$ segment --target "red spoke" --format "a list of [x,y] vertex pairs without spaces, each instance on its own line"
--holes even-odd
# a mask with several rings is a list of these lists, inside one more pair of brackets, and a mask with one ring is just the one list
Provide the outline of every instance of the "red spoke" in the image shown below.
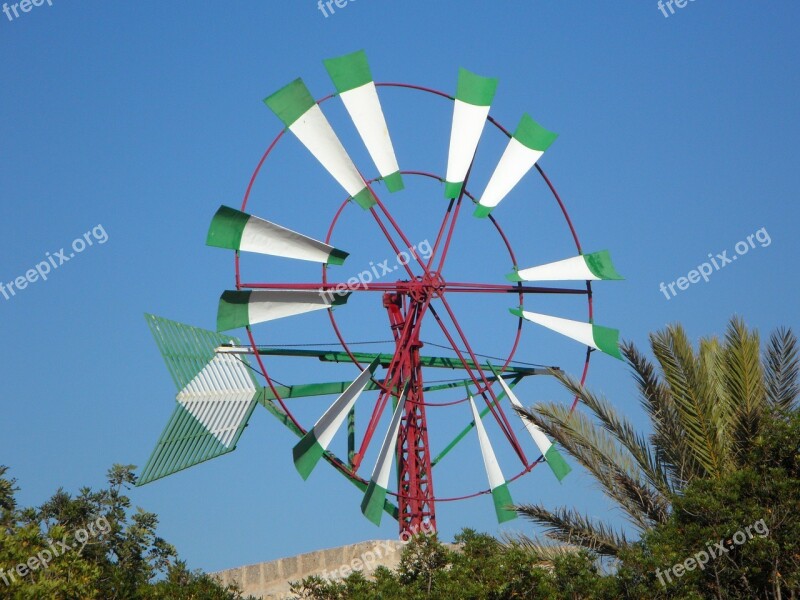
[[466,192],[468,180],[469,180],[474,162],[475,156],[474,154],[473,157],[464,179],[456,206],[455,212],[451,221],[447,237],[439,263],[438,270],[440,273],[443,271],[445,262],[449,248],[455,229],[458,217],[464,196]]
[[587,295],[586,289],[562,288],[556,288],[540,286],[507,285],[499,284],[474,283],[456,282],[447,282],[443,285],[448,292],[468,292],[491,293],[530,293],[553,294],[578,294]]
[[[523,463],[527,465],[528,462],[501,405],[499,404],[498,399],[479,362],[477,356],[472,349],[453,311],[443,294],[440,299],[448,314],[473,362],[474,362],[486,389],[491,397],[491,401],[482,394],[484,400],[491,409],[493,405],[496,405],[502,421],[498,420],[498,424],[503,428],[505,426],[510,434],[513,445]],[[497,415],[492,411],[493,415],[498,419]]]
[[[405,352],[396,350],[387,368],[387,377],[375,406],[360,447],[356,457],[356,468],[363,457],[371,441],[378,424],[380,417],[385,409],[388,399],[394,394],[393,390],[400,387],[398,380],[403,370],[398,368],[400,359],[406,356]],[[414,319],[407,319],[400,333],[397,348],[404,348],[419,332],[424,314],[430,302],[426,302],[417,309],[418,313]]]
[[450,218],[455,199],[450,199],[444,218],[441,225],[434,245],[428,260],[427,267],[430,269],[435,258],[447,224]]
[[[374,196],[377,202],[377,205],[387,218],[406,245],[410,253],[420,266],[426,275],[429,271],[427,266],[419,257],[414,249],[414,245],[410,241],[403,232],[386,207],[377,196]],[[405,263],[404,265],[413,279],[413,274]],[[374,208],[370,210],[374,211]]]
[[443,250],[442,249],[442,254],[439,260],[438,271],[441,272],[443,271],[445,259],[446,259],[455,228],[462,204],[462,200],[465,188],[462,188],[462,191],[458,199],[452,219],[450,221],[450,225]]
[[354,284],[325,282],[327,283],[265,283],[249,282],[240,284],[242,288],[274,290],[300,290],[317,291],[329,293],[360,291],[377,291],[381,292],[394,291],[398,291],[402,286],[402,282],[394,282],[382,284],[376,283],[362,283]]
[[[477,387],[479,392],[484,399],[501,429],[524,465],[528,465],[527,459],[510,425],[507,420],[487,379],[481,368],[476,356],[461,332],[461,337],[464,344],[483,381],[483,391],[481,391],[482,386],[457,344],[434,308],[431,305],[430,310],[436,321],[473,382]],[[492,398],[491,402],[485,398],[485,391],[489,391]],[[501,411],[499,416],[495,411],[495,407]],[[457,322],[453,319],[455,325],[460,330]]]
[[[381,220],[377,212],[374,208],[370,208],[370,213],[372,214],[383,233],[395,252],[395,256],[399,256],[401,252],[388,230]],[[402,265],[410,277],[413,278],[414,276],[413,272],[406,262]],[[380,201],[373,192],[373,196],[380,206]]]
[[[376,292],[401,292],[406,291],[413,285],[409,281],[396,281],[387,283],[359,283],[355,284],[327,282],[306,283],[288,283],[248,282],[240,283],[238,287],[246,289],[282,290],[299,290],[318,291],[328,293],[365,291]],[[444,282],[441,290],[453,293],[500,293],[515,294],[522,293],[587,295],[591,293],[585,289],[561,288],[555,288],[536,286],[521,286],[475,283],[451,282]]]

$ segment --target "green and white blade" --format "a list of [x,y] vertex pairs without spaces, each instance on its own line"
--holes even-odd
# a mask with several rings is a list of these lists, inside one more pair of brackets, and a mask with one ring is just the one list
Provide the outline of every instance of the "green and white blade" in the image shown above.
[[332,439],[344,421],[348,412],[352,409],[356,401],[369,382],[380,361],[380,357],[377,357],[336,400],[293,449],[293,455],[295,467],[304,479],[307,479],[327,449]]
[[208,234],[206,244],[210,246],[334,265],[342,265],[349,254],[322,242],[260,218],[226,206],[221,206],[212,220]]
[[577,321],[516,309],[509,309],[512,314],[538,324],[572,339],[610,355],[620,360],[624,359],[619,351],[619,330]]
[[478,435],[481,452],[492,495],[498,522],[502,523],[517,518],[517,513],[508,508],[513,502],[505,479],[500,468],[482,421],[471,394],[468,395],[476,430]]
[[365,209],[371,208],[376,202],[371,192],[322,111],[302,80],[298,78],[294,81],[265,99],[264,102],[345,190],[355,202]]
[[524,114],[515,132],[511,138],[475,210],[475,217],[486,217],[500,203],[531,169],[555,140],[558,135],[545,129],[528,115]]
[[[558,481],[562,481],[571,470],[569,466],[553,444],[541,429],[517,413],[522,422],[548,464]],[[519,409],[524,408],[522,404],[502,377],[498,376],[497,379],[511,403],[514,407]]]
[[399,399],[391,420],[388,430],[384,439],[367,489],[361,504],[361,511],[368,519],[376,525],[380,525],[381,520],[384,509],[384,504],[387,493],[393,457],[395,453],[396,443],[401,423],[405,410],[405,401],[406,387]]
[[567,281],[588,280],[592,281],[601,280],[622,280],[623,278],[615,269],[610,254],[607,250],[603,250],[541,265],[517,271],[506,276],[511,281]]
[[402,190],[404,185],[386,121],[365,52],[361,50],[341,57],[325,60],[324,64],[341,98],[385,184],[390,192]]
[[225,331],[286,317],[329,308],[346,303],[351,292],[329,292],[309,290],[274,290],[232,291],[224,291],[220,299],[217,318],[217,331]]
[[467,173],[475,155],[497,87],[497,79],[481,77],[463,68],[459,70],[457,92],[455,98],[447,165],[445,193],[446,198],[456,198],[460,196]]

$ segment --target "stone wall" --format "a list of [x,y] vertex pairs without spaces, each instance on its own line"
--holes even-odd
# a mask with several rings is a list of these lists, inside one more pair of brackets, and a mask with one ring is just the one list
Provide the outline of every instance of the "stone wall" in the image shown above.
[[373,540],[342,547],[312,552],[292,557],[222,571],[214,574],[223,584],[236,583],[244,593],[267,600],[283,600],[293,598],[289,586],[289,581],[297,581],[313,575],[335,579],[345,577],[354,570],[360,570],[368,577],[377,566],[384,566],[393,570],[399,564],[403,543],[396,540]]

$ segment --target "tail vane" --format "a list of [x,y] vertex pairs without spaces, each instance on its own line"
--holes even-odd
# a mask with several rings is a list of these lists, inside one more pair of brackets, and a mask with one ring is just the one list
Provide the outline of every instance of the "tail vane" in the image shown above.
[[233,451],[255,407],[260,390],[249,368],[242,358],[231,355],[215,355],[215,347],[239,340],[151,315],[145,316],[178,390],[175,408],[152,454],[142,470],[137,485],[143,485],[208,460]]

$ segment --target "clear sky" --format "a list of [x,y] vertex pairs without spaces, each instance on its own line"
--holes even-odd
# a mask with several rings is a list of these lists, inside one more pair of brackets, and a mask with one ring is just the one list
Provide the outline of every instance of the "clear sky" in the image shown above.
[[[0,460],[20,480],[22,504],[40,504],[59,486],[76,493],[81,485],[99,486],[112,462],[143,465],[173,408],[175,391],[142,316],[147,312],[213,329],[219,292],[233,285],[232,255],[203,245],[208,224],[219,204],[239,205],[251,172],[281,124],[261,100],[299,75],[318,98],[334,90],[320,61],[364,48],[377,80],[417,83],[454,93],[459,66],[501,80],[491,114],[511,129],[524,111],[561,136],[540,162],[563,196],[586,250],[610,249],[625,281],[596,284],[596,320],[644,346],[648,333],[674,321],[684,323],[693,339],[723,330],[730,315],[739,314],[764,334],[781,325],[797,327],[797,185],[798,3],[694,0],[665,18],[655,2],[519,2],[354,0],[325,17],[313,0],[282,2],[51,2],[9,18],[0,12],[0,281],[6,285],[88,232],[93,244],[41,279],[0,301],[0,401]],[[259,406],[235,453],[130,492],[136,504],[161,515],[160,531],[194,567],[216,570],[364,540],[397,536],[396,525],[387,518],[379,529],[360,516],[358,491],[324,464],[304,483],[291,465],[292,436]],[[254,193],[254,212],[319,238],[344,194],[294,139],[287,137]],[[444,173],[451,108],[442,100],[390,91],[383,98],[402,167]],[[537,179],[530,177],[495,215],[508,228],[523,267],[568,256],[566,231]],[[574,505],[589,514],[618,519],[578,468],[560,485],[542,468],[510,486],[515,501]],[[475,281],[501,282],[510,265],[488,259],[497,241],[468,217],[454,244],[450,267]],[[500,352],[516,322],[505,311],[513,298],[464,305],[462,320],[485,354]],[[471,436],[437,468],[437,492],[458,494],[487,487],[476,440]],[[520,520],[498,527],[488,496],[439,506],[439,529],[447,540],[464,525],[492,533],[532,529]],[[418,242],[435,235],[425,220],[440,215],[444,205],[438,184],[417,183],[392,200]],[[639,425],[644,421],[625,365],[598,354],[588,381]],[[519,359],[579,370],[582,347],[529,324]],[[346,275],[390,257],[353,207],[336,244],[352,253]],[[254,330],[263,343],[331,342],[324,316],[299,317]],[[346,316],[353,339],[388,340],[385,316],[373,295]],[[745,254],[668,299],[658,286],[676,281],[716,254],[736,255],[736,244],[760,232]],[[280,364],[284,384],[354,378],[353,369],[307,363]],[[503,147],[502,137],[489,131],[480,146],[472,191],[479,194]],[[325,107],[362,169],[373,169],[337,99]],[[525,383],[522,400],[569,402],[567,395],[543,379]],[[249,263],[250,272],[292,282],[295,265],[268,259]],[[541,312],[579,319],[585,312],[575,300],[542,299]],[[325,408],[329,397],[297,406],[308,427]],[[439,419],[459,426],[470,419],[463,403]],[[513,458],[491,427],[501,465],[513,465]],[[448,441],[432,431],[433,452]]]

